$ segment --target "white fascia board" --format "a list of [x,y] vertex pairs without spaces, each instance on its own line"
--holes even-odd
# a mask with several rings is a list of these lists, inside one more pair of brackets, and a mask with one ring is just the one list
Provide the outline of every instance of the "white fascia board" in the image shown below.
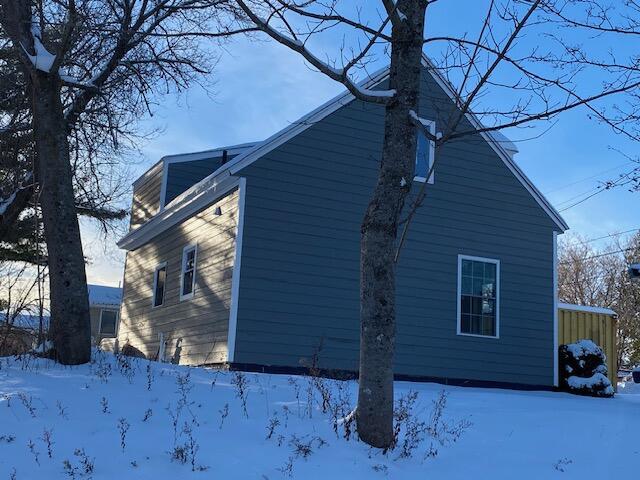
[[[172,211],[177,208],[182,208],[181,204],[189,199],[193,194],[207,188],[211,183],[219,182],[219,177],[234,175],[255,161],[324,118],[355,99],[351,93],[345,91],[262,142],[256,144],[251,147],[247,144],[235,146],[247,149],[190,188],[170,203],[167,207],[141,227],[130,233],[121,240],[117,245],[126,244],[124,241],[147,225],[158,218],[163,218],[162,214],[166,211]],[[517,165],[509,153],[500,142],[493,138],[490,132],[481,132],[482,136],[498,155],[509,169],[543,209],[556,224],[562,233],[570,228],[560,215]],[[455,91],[447,80],[441,76],[427,57],[423,54],[423,65],[449,97],[457,104]],[[389,68],[385,67],[379,70],[358,85],[364,88],[372,88],[386,79],[389,74]],[[161,160],[172,158],[183,158],[187,161],[210,157],[214,152],[233,149],[234,146],[202,152],[165,157]],[[464,115],[476,129],[485,128],[476,116],[468,112]]]
[[564,310],[592,313],[598,314],[611,315],[617,316],[617,313],[613,310],[608,308],[602,307],[587,306],[558,302],[558,308]]
[[239,185],[239,178],[230,176],[228,170],[215,178],[210,179],[206,184],[200,184],[200,189],[189,191],[189,195],[182,197],[180,202],[171,205],[151,218],[148,222],[124,236],[117,244],[119,248],[130,251],[138,248],[162,232],[190,217],[203,208],[213,203]]
[[[210,159],[218,158],[222,157],[225,151],[230,155],[237,155],[245,152],[257,145],[256,141],[251,143],[247,143],[198,152],[172,155],[166,156],[162,158],[163,167],[160,196],[160,211],[164,210],[167,206],[166,201],[166,194],[168,178],[168,173],[169,165],[175,163],[189,162]],[[180,196],[170,201],[169,205],[175,202]],[[217,170],[220,170],[222,166]]]
[[196,152],[168,155],[164,156],[145,172],[133,181],[132,185],[135,186],[152,173],[155,168],[162,164],[193,161],[222,156],[223,151],[227,150],[228,154],[233,155],[237,155],[247,151],[261,143],[262,142],[248,142],[250,143],[245,143]]
[[262,142],[250,142],[247,143],[223,147],[197,152],[192,152],[180,154],[168,155],[163,157],[162,160],[169,163],[193,161],[211,158],[216,158],[221,156],[226,149],[229,155],[235,155],[243,153]]
[[164,159],[162,159],[157,162],[151,167],[132,182],[132,186],[135,188],[138,184],[142,182],[155,173],[156,169],[161,168],[162,163]]
[[[339,95],[258,145],[252,150],[238,156],[229,164],[230,174],[235,174],[281,144],[300,133],[338,109],[352,101],[355,97],[346,91]],[[481,132],[482,136],[498,155],[509,169],[556,224],[561,232],[568,230],[569,226],[551,204],[529,179],[514,161],[511,155],[500,140],[496,140],[490,132]],[[423,55],[423,66],[427,69],[434,79],[457,106],[456,95],[450,83],[440,75],[428,58]],[[390,73],[387,66],[374,74],[367,81],[364,86],[369,89],[386,79]],[[466,117],[476,129],[485,128],[476,116],[467,112]]]
[[[324,104],[292,123],[287,127],[273,135],[250,151],[235,158],[229,164],[230,172],[232,175],[238,172],[280,145],[302,132],[311,126],[356,99],[351,93],[345,91]],[[386,79],[389,74],[389,68],[385,67],[377,71],[364,81],[358,84],[362,88],[372,88]]]
[[553,231],[552,238],[553,243],[552,247],[553,253],[553,350],[553,383],[555,387],[559,387],[559,323],[558,300],[558,245],[557,240],[558,232]]
[[[554,221],[559,228],[561,232],[568,230],[569,226],[559,213],[536,187],[515,162],[505,147],[500,140],[493,137],[492,132],[480,132],[480,134],[494,150],[520,182],[529,192],[543,209]],[[440,74],[431,61],[423,54],[423,66],[425,66],[434,79],[457,106],[459,102],[456,99],[457,96],[450,82]],[[465,116],[470,122],[474,128],[479,129],[485,128],[477,117],[470,112],[466,112]]]
[[238,196],[238,222],[236,226],[235,253],[232,274],[231,303],[229,313],[227,348],[227,362],[232,364],[235,360],[235,352],[237,332],[239,296],[240,292],[240,281],[244,224],[245,203],[246,191],[246,178],[240,178],[238,187],[239,191]]

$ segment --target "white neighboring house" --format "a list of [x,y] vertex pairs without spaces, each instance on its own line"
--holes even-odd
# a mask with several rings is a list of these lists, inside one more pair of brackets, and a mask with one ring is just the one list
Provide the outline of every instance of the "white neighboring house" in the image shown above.
[[117,335],[120,305],[122,301],[122,288],[100,285],[88,284],[88,288],[91,322],[91,334],[95,343],[98,344],[105,338],[115,338]]

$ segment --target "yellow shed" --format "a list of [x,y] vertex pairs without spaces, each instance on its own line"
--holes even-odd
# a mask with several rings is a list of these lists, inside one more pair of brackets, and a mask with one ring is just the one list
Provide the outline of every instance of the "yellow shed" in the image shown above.
[[571,343],[581,339],[590,339],[603,349],[607,358],[608,376],[615,389],[617,382],[617,351],[616,347],[617,335],[617,314],[612,310],[607,308],[583,306],[563,303],[558,303],[558,341],[559,345]]

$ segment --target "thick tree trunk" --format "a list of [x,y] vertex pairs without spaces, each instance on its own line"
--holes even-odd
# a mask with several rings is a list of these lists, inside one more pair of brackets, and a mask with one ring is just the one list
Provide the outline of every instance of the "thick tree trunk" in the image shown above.
[[398,0],[397,8],[407,19],[393,26],[389,88],[397,90],[396,99],[385,108],[385,133],[379,177],[361,227],[361,281],[360,285],[361,319],[359,392],[356,414],[358,435],[362,441],[379,448],[387,448],[393,445],[393,366],[395,339],[395,269],[394,256],[400,215],[413,178],[417,137],[415,127],[409,111],[418,109],[425,4],[424,0]]
[[38,162],[37,167],[37,178],[40,188],[40,198],[48,255],[51,315],[51,328],[50,337],[53,341],[56,357],[60,363],[69,365],[86,363],[90,358],[90,324],[88,296],[84,258],[76,210],[68,143],[60,94],[61,85],[57,76],[34,70],[31,76],[32,82],[33,125]]

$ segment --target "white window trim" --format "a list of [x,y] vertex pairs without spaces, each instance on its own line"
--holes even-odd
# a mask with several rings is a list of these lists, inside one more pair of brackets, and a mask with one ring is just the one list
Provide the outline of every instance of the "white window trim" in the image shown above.
[[[103,308],[100,311],[100,318],[98,330],[98,334],[101,335],[105,335],[102,331],[102,326],[103,314],[105,311],[110,312],[114,312],[116,315],[115,322],[115,326],[113,336],[117,337],[119,322],[119,312],[118,310]],[[108,335],[112,335],[110,334],[105,334]]]
[[[197,261],[197,244],[189,244],[184,247],[182,253],[182,257],[180,275],[180,301],[192,299],[194,296],[196,283]],[[194,252],[194,264],[193,271],[192,288],[190,294],[183,295],[183,286],[186,263],[186,253],[191,250],[195,251]]]
[[163,294],[162,303],[158,305],[156,305],[157,278],[158,271],[164,267],[167,268],[167,262],[163,262],[155,266],[153,278],[152,305],[152,308],[158,308],[163,306],[166,295],[166,291],[167,271],[165,271],[165,285],[163,290]]
[[[423,119],[421,117],[420,121],[429,131],[434,137],[436,134],[436,125],[435,121]],[[435,143],[433,140],[429,140],[429,162],[428,169],[432,168],[435,157]],[[428,180],[424,177],[418,176],[414,176],[414,181],[423,182],[423,183]],[[429,185],[434,183],[435,172],[432,173],[428,181]]]
[[[457,264],[457,321],[457,335],[489,339],[500,339],[500,260],[491,258],[465,255],[459,254]],[[462,270],[462,260],[467,260],[491,263],[496,264],[496,336],[465,333],[461,332],[461,292]]]

